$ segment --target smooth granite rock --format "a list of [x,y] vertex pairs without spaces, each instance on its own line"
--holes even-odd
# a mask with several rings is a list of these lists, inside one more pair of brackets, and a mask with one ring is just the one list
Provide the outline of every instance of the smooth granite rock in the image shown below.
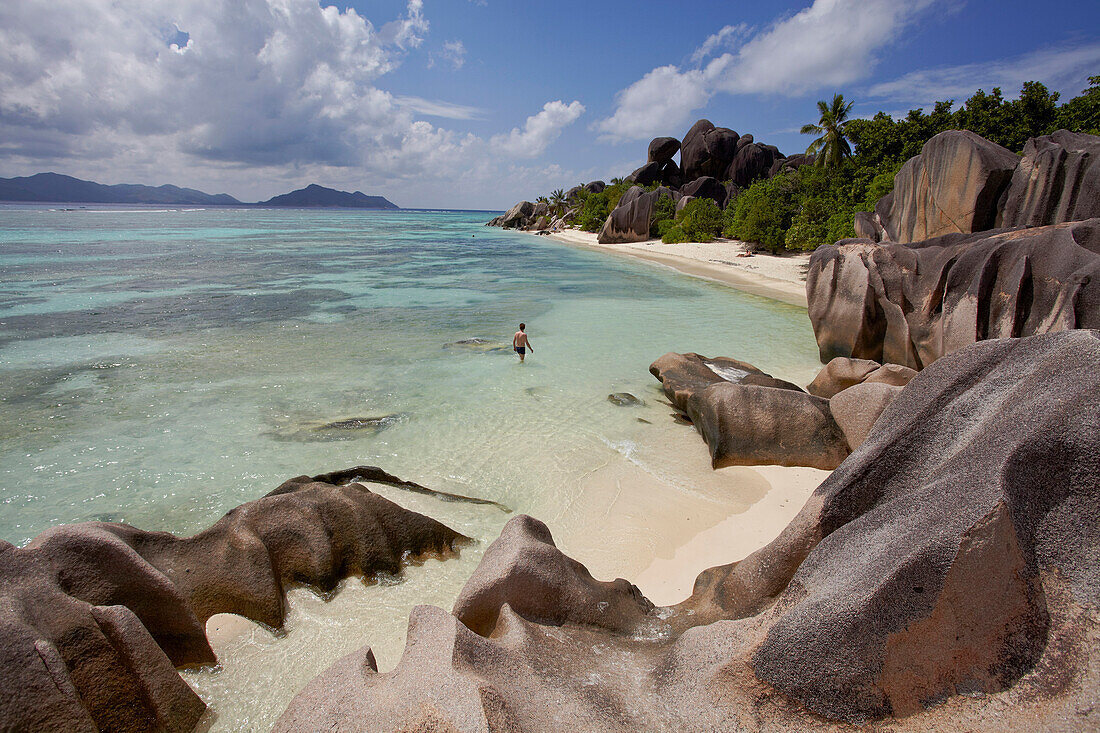
[[908,383],[917,372],[910,368],[895,364],[887,364],[881,365],[871,360],[837,357],[830,361],[807,387],[806,391],[813,395],[827,399],[852,386],[866,382],[887,384],[900,387]]
[[674,193],[666,187],[659,187],[653,191],[647,192],[635,185],[624,194],[619,204],[610,214],[598,234],[598,242],[602,244],[635,242],[647,240],[651,237],[651,227],[654,206],[661,196],[675,197]]
[[672,137],[656,137],[649,143],[647,155],[647,162],[654,162],[663,163],[672,161],[673,157],[680,149],[680,141]]
[[840,356],[898,364],[919,370],[944,355],[983,339],[1024,336],[1074,328],[1100,328],[1100,218],[1045,227],[950,235],[909,245],[853,239],[819,247],[812,255],[807,276],[808,309],[823,363]]
[[681,167],[684,181],[692,181],[703,176],[710,176],[724,180],[728,177],[724,175],[734,156],[739,138],[737,133],[727,128],[716,128],[709,120],[701,119],[695,123],[684,137],[681,146]]
[[724,180],[732,180],[734,184],[741,188],[746,188],[755,180],[766,177],[774,162],[781,157],[773,146],[767,146],[756,143],[750,143],[738,148],[724,173],[719,175]]
[[398,573],[407,558],[428,555],[447,556],[468,539],[432,519],[404,509],[356,483],[337,485],[302,476],[288,481],[264,497],[235,508],[207,530],[189,538],[141,530],[121,523],[89,522],[47,529],[23,549],[0,542],[0,685],[0,729],[9,730],[191,731],[206,708],[175,671],[175,667],[217,663],[205,635],[205,621],[215,613],[234,613],[278,629],[286,616],[285,589],[299,583],[330,592],[344,576]]
[[1005,198],[1003,210],[998,219],[998,227],[1032,227],[1100,217],[1100,137],[1060,130],[1050,135],[1029,139],[1025,146],[1022,157],[1012,176]]
[[680,190],[682,196],[689,196],[695,198],[710,198],[721,208],[725,206],[727,193],[726,188],[715,178],[708,176],[704,176],[684,185]]
[[993,228],[997,218],[999,200],[1009,183],[1019,160],[1012,152],[969,131],[950,130],[937,134],[925,143],[919,155],[907,161],[896,175],[893,192],[878,203],[876,209],[887,240],[902,243],[915,242],[948,234],[978,232]]
[[849,450],[855,452],[871,433],[873,427],[883,412],[901,391],[902,387],[878,382],[865,381],[849,387],[832,396],[829,400],[830,413],[844,434]]
[[535,204],[528,201],[523,201],[514,205],[504,216],[501,222],[502,228],[514,228],[521,229],[526,228],[531,221],[535,210]]
[[648,186],[658,181],[662,168],[663,164],[658,162],[648,162],[631,173],[626,179],[640,186]]
[[303,688],[276,724],[275,731],[371,730],[526,731],[733,731],[808,730],[975,731],[1094,730],[1100,727],[1100,460],[1100,332],[1074,331],[979,343],[937,362],[913,379],[882,414],[877,431],[818,488],[780,536],[743,560],[702,572],[690,597],[674,607],[652,608],[625,580],[602,584],[557,549],[544,525],[524,516],[511,520],[463,592],[453,614],[423,605],[413,610],[403,659],[391,673],[379,674],[368,647],[345,658]]
[[794,384],[773,378],[750,364],[727,358],[710,359],[693,353],[683,354],[669,353],[654,361],[649,370],[661,381],[665,393],[677,408],[686,413],[709,447],[714,468],[736,465],[769,465],[808,466],[828,469],[835,468],[848,454],[847,443],[841,430],[830,414],[828,401],[808,394]]

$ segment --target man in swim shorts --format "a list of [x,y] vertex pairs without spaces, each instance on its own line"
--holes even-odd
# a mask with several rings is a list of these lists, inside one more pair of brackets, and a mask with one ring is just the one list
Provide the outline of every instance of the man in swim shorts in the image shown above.
[[529,347],[533,354],[533,348],[530,343],[528,336],[524,331],[525,327],[525,323],[519,323],[520,330],[516,332],[513,338],[513,346],[516,352],[519,356],[522,363],[525,358],[526,351]]

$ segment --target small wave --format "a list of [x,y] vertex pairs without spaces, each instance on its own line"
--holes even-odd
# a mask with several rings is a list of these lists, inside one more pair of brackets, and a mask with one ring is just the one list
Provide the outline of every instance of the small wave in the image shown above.
[[172,213],[178,211],[175,209],[135,209],[131,210],[119,209],[86,209],[87,213],[161,213]]

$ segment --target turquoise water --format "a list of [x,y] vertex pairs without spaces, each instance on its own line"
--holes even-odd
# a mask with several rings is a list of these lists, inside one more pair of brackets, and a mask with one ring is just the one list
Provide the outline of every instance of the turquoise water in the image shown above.
[[[704,447],[691,428],[675,424],[647,366],[667,350],[734,356],[803,384],[817,368],[817,349],[805,311],[637,262],[484,226],[487,213],[263,210],[58,210],[9,206],[0,213],[0,538],[20,545],[53,524],[103,518],[183,534],[196,532],[242,502],[257,498],[288,478],[369,463],[434,488],[489,498],[547,521],[558,542],[601,577],[627,574],[674,550],[680,520],[694,519],[699,530],[747,507],[754,499],[724,472],[710,472]],[[381,648],[380,663],[395,662],[411,603],[447,605],[507,517],[498,511],[388,491],[387,497],[438,518],[480,541],[459,560],[411,568],[400,586],[361,588],[328,605],[302,595],[286,637],[252,637],[234,649],[287,679],[287,695],[342,652],[368,642]],[[268,725],[286,702],[243,705],[252,672],[234,672],[224,658],[226,670],[188,674],[227,729]],[[521,365],[506,346],[519,321],[526,321],[535,352]],[[324,430],[324,424],[355,417],[387,418],[377,426],[361,430]],[[646,401],[642,407],[623,408],[606,401],[609,393],[626,391]],[[371,615],[370,623],[348,623],[350,613]]]

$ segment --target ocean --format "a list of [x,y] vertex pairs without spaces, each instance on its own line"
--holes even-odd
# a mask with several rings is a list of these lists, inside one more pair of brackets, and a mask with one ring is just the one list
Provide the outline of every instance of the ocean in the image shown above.
[[[493,500],[546,521],[559,545],[602,579],[627,576],[672,553],[683,533],[703,529],[751,506],[761,491],[740,468],[711,471],[705,447],[693,428],[677,423],[647,366],[668,350],[732,356],[804,385],[821,365],[806,311],[634,260],[483,226],[487,212],[217,209],[0,205],[0,537],[19,546],[54,524],[92,520],[123,521],[142,528],[188,535],[206,527],[235,505],[258,498],[289,478],[369,464],[432,488]],[[185,677],[210,705],[213,729],[266,730],[300,686],[343,654],[369,642],[385,670],[399,660],[409,609],[423,602],[447,607],[509,516],[494,507],[452,503],[380,487],[386,497],[432,516],[479,541],[457,560],[431,561],[375,586],[350,579],[333,599],[295,589],[286,630],[278,635],[254,625],[215,644],[221,663],[217,669],[187,671]],[[535,349],[521,365],[508,344],[521,320]],[[645,404],[623,408],[607,398],[627,391]]]

